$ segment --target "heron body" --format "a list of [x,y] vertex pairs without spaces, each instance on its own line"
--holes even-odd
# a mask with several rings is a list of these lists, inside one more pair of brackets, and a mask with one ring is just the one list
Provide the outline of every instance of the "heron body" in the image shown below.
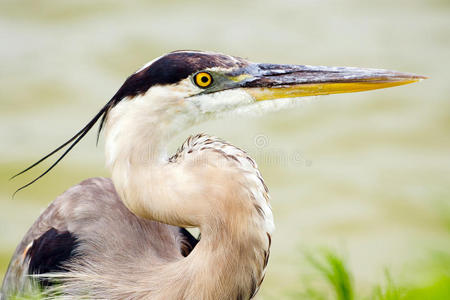
[[[130,76],[114,96],[82,130],[47,157],[68,146],[57,162],[80,141],[98,120],[105,133],[106,164],[111,172],[111,179],[101,178],[88,179],[68,190],[51,203],[29,230],[17,248],[3,282],[2,291],[4,297],[24,293],[37,283],[49,295],[55,291],[65,299],[84,297],[108,299],[249,299],[255,295],[263,280],[270,252],[271,237],[274,227],[268,192],[256,163],[242,150],[218,138],[202,134],[189,137],[175,155],[169,156],[166,147],[171,138],[184,129],[208,119],[258,108],[270,110],[284,98],[359,91],[400,85],[420,80],[421,76],[384,70],[252,63],[244,59],[216,53],[193,51],[175,51],[152,61]],[[187,227],[199,227],[201,234],[200,241],[188,233]]]

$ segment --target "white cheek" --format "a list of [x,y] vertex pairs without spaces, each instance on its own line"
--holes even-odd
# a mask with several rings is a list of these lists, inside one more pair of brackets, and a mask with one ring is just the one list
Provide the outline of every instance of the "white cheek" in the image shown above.
[[249,94],[245,91],[241,89],[229,89],[231,90],[226,90],[209,94],[200,95],[186,99],[186,101],[192,103],[198,109],[201,114],[218,113],[224,112],[231,111],[239,107],[250,104],[254,102],[254,98]]

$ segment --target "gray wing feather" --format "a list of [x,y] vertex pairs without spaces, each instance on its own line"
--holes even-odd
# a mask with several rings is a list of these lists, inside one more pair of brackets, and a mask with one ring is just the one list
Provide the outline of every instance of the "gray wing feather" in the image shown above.
[[131,213],[124,205],[117,194],[111,180],[106,178],[92,178],[84,181],[68,190],[53,201],[34,223],[24,237],[13,255],[2,285],[2,294],[7,295],[23,291],[30,287],[28,272],[30,258],[26,255],[34,241],[53,228],[61,232],[69,232],[77,238],[77,261],[83,260],[89,263],[94,263],[100,259],[108,259],[122,264],[137,265],[143,260],[147,263],[157,263],[179,259],[186,255],[186,249],[192,250],[197,241],[186,231],[176,227],[140,218]]

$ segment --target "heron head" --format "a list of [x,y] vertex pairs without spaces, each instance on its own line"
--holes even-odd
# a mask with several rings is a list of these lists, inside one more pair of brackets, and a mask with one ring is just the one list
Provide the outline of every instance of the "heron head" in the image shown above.
[[417,75],[386,70],[346,67],[335,67],[257,63],[250,62],[245,59],[217,53],[194,51],[175,51],[151,61],[129,77],[111,100],[109,110],[116,111],[115,115],[119,118],[125,114],[132,114],[134,122],[139,115],[143,118],[151,118],[153,122],[175,123],[174,129],[179,129],[180,125],[185,127],[213,117],[245,108],[250,112],[253,107],[267,105],[270,99],[271,104],[279,102],[284,98],[295,98],[299,97],[363,91],[391,87],[415,82],[426,77]]

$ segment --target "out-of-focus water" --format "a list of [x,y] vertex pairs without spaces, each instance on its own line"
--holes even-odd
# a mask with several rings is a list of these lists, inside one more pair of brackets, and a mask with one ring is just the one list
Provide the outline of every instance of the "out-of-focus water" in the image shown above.
[[269,299],[302,289],[302,281],[310,272],[304,262],[303,251],[327,246],[345,253],[354,272],[357,288],[362,289],[381,278],[387,266],[400,278],[409,278],[408,268],[436,251],[450,252],[450,108],[449,61],[450,37],[450,5],[445,1],[162,1],[112,3],[108,1],[4,1],[0,3],[0,72],[0,230],[0,275],[5,271],[11,254],[27,229],[48,203],[67,188],[88,177],[109,175],[103,167],[103,143],[96,148],[94,137],[89,137],[53,172],[32,187],[11,199],[12,191],[38,172],[10,182],[9,177],[59,144],[84,125],[115,92],[126,77],[148,61],[168,51],[179,49],[199,49],[217,51],[266,62],[323,65],[344,65],[394,69],[426,75],[432,78],[417,84],[366,93],[337,95],[305,100],[303,105],[294,110],[278,112],[260,117],[218,120],[184,131],[173,144],[173,150],[190,133],[205,132],[219,136],[246,150],[255,157],[270,189],[276,225],[269,267],[260,297]]

